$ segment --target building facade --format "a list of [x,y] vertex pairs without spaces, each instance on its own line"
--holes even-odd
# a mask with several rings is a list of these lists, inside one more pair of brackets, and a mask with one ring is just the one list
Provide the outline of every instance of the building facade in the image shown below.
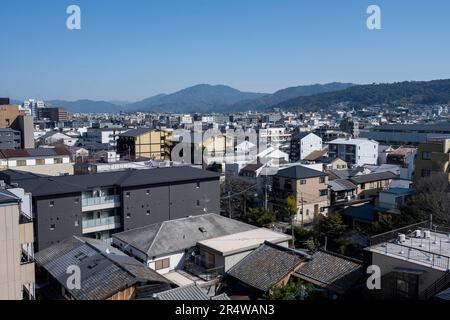
[[330,158],[338,157],[350,164],[361,166],[365,164],[371,164],[376,165],[378,161],[378,142],[372,140],[364,139],[337,139],[329,142],[329,149],[328,153]]
[[414,180],[416,181],[420,179],[420,178],[429,177],[435,174],[443,173],[447,175],[450,182],[450,139],[438,139],[434,140],[430,140],[426,142],[419,144],[415,165],[415,169]]

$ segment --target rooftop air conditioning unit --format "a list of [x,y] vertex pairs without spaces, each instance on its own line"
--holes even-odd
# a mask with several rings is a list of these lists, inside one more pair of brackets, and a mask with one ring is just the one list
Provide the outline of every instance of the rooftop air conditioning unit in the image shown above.
[[421,230],[415,230],[413,233],[414,237],[419,238],[421,237]]
[[423,236],[423,237],[427,239],[431,238],[431,231],[428,230],[424,231]]
[[398,237],[398,241],[401,243],[406,241],[406,235],[404,234],[399,234]]

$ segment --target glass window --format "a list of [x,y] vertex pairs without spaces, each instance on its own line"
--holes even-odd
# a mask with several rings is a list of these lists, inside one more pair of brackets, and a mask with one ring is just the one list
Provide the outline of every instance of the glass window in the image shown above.
[[424,151],[423,153],[422,151],[422,159],[425,160],[431,160],[431,152]]

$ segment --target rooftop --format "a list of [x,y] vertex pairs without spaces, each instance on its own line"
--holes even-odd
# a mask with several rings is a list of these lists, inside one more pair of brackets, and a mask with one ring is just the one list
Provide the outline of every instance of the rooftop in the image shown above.
[[350,179],[353,183],[358,184],[371,182],[385,180],[393,179],[399,176],[389,171],[386,172],[381,172],[368,174],[356,176]]
[[361,145],[367,143],[373,143],[377,144],[379,143],[373,140],[360,138],[358,139],[345,139],[339,138],[329,142],[329,144],[333,144],[352,145],[357,145],[355,146]]
[[[376,236],[371,238],[371,245],[366,250],[403,260],[440,270],[448,270],[450,267],[450,234],[449,230],[441,230],[431,231],[425,227],[427,222],[407,227]],[[414,233],[415,230],[420,230],[420,236],[416,236]],[[400,235],[405,235],[405,241],[400,241]],[[429,232],[429,237],[425,237],[425,231]]]
[[19,158],[29,158],[44,157],[65,156],[69,156],[71,155],[70,151],[66,148],[62,147],[57,147],[55,148],[46,148],[24,149],[8,149],[0,150],[0,159]]
[[210,239],[201,241],[197,244],[201,246],[207,247],[226,256],[234,253],[249,250],[257,247],[266,241],[273,243],[278,243],[288,241],[292,238],[286,234],[275,232],[265,228],[260,228],[247,231]]
[[292,166],[285,169],[280,169],[276,175],[277,176],[286,178],[297,179],[304,179],[316,177],[321,177],[326,176],[329,174],[319,171],[315,170],[299,165],[295,166]]
[[119,233],[113,235],[113,241],[119,240],[144,253],[150,258],[161,255],[176,252],[193,247],[200,241],[227,235],[231,235],[255,229],[256,227],[212,213],[197,216],[167,221]]
[[126,137],[137,137],[148,132],[155,130],[155,129],[148,128],[144,128],[140,127],[142,128],[132,129],[127,131],[119,135],[119,136]]

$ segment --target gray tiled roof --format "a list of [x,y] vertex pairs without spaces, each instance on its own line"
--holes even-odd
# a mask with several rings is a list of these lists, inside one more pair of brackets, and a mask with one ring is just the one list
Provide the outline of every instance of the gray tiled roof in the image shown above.
[[[126,243],[144,253],[150,258],[164,254],[172,253],[193,247],[200,241],[255,229],[255,227],[236,220],[223,217],[217,214],[212,213],[167,221],[119,233],[113,234],[113,241],[116,239]],[[201,228],[207,232],[202,232]]]
[[303,261],[309,257],[306,254],[267,242],[248,255],[228,271],[228,275],[236,279],[249,286],[264,292],[267,292],[273,285],[277,284],[289,274],[296,270]]
[[332,190],[336,192],[342,191],[353,190],[357,188],[357,186],[350,181],[346,179],[337,179],[335,180],[330,180],[328,183]]
[[185,286],[158,293],[154,296],[156,300],[210,300],[208,296],[203,292],[201,288],[195,285],[189,285]]
[[391,172],[387,171],[388,172],[383,172],[367,174],[358,176],[356,176],[350,179],[353,183],[358,184],[384,180],[393,179],[399,176]]
[[285,169],[279,170],[276,176],[294,179],[305,179],[309,178],[326,176],[329,174],[319,171],[315,170],[299,165],[295,166],[292,166]]
[[219,175],[213,172],[186,166],[181,167],[158,168],[143,170],[127,170],[121,171],[100,173],[88,175],[76,175],[48,177],[17,181],[20,187],[33,194],[33,196],[41,196],[81,192],[81,191],[95,187],[117,186],[126,187],[145,185],[151,185],[181,181],[192,181],[206,179],[218,179]]
[[[36,262],[57,280],[76,300],[102,300],[107,299],[120,291],[139,283],[169,283],[171,282],[145,265],[132,258],[127,256],[120,251],[107,245],[99,240],[84,238],[72,237],[36,253]],[[68,267],[73,265],[79,266],[81,273],[81,289],[67,289],[67,280],[70,275],[66,273]]]
[[132,129],[120,134],[119,136],[128,137],[137,137],[141,135],[156,129],[146,128],[140,127],[142,128]]
[[302,265],[295,273],[307,281],[327,287],[328,289],[342,293],[351,287],[362,275],[362,265],[355,260],[332,253],[322,251],[318,251],[313,255],[311,260]]

